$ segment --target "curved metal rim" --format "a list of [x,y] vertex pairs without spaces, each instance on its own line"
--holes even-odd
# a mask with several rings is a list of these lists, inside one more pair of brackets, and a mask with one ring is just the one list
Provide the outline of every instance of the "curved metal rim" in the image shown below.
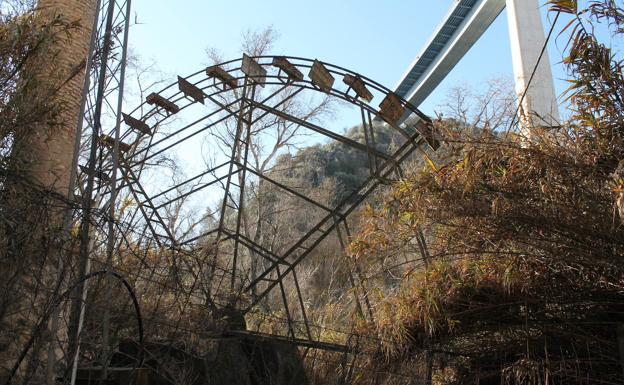
[[[206,67],[196,72],[182,78],[197,86],[209,96],[213,96],[236,89],[243,88],[240,81],[235,88],[223,89],[223,82],[205,75],[196,81],[190,81],[195,77],[205,73]],[[390,89],[371,79],[358,73],[330,63],[319,61],[333,74],[338,76],[351,75],[359,78],[369,87],[384,95],[393,93]],[[292,65],[303,68],[310,68],[316,60],[292,56],[268,55],[251,57],[264,67],[274,68],[271,62],[266,59],[282,58],[299,62]],[[377,108],[333,86],[328,94],[365,108],[372,112],[377,113]],[[153,107],[144,101],[128,114],[134,114],[148,106],[147,111],[140,118],[143,122],[154,116],[158,112],[158,107]],[[243,58],[238,58],[214,65],[221,68],[229,74],[242,70],[240,65],[232,66],[232,64],[242,62]],[[395,94],[404,107],[416,114],[422,119],[429,121],[428,117],[403,98]],[[305,78],[300,81],[290,81],[290,86],[297,86],[324,93],[314,86],[311,80]],[[267,84],[272,85],[287,85],[283,82],[287,77],[267,74]],[[166,99],[175,103],[186,99],[181,91],[177,91]],[[173,82],[156,93],[161,95],[176,86],[179,82]],[[170,118],[168,116],[155,122],[155,126]],[[211,79],[215,81],[201,88],[202,83],[210,81]],[[180,108],[181,111],[196,102],[192,102]],[[241,80],[246,77],[242,76],[233,76],[237,80]],[[215,88],[214,92],[205,92],[211,88]],[[275,82],[268,81],[274,78]]]

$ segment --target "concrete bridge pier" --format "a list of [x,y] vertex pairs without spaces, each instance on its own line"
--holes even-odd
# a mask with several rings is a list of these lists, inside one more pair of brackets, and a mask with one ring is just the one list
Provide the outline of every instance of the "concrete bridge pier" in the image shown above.
[[538,0],[506,0],[510,40],[516,89],[519,100],[523,99],[520,106],[520,123],[525,133],[530,135],[530,130],[535,127],[550,127],[559,125],[560,119],[550,62],[547,49],[539,59],[546,41]]
[[[546,49],[540,58],[546,40],[540,10],[546,0],[455,0],[451,10],[394,89],[396,93],[418,107],[438,86],[470,49],[482,36],[503,10],[507,7],[509,34],[516,88],[518,98],[523,100],[520,110],[520,125],[526,136],[530,137],[532,128],[558,126],[560,120],[549,57]],[[408,118],[409,114],[402,116],[402,122]]]

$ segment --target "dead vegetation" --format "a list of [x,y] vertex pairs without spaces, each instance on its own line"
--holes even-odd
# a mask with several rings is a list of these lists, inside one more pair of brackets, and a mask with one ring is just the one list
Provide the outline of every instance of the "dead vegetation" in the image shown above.
[[622,337],[622,316],[624,309],[624,241],[620,208],[623,111],[624,80],[619,58],[595,38],[590,22],[608,24],[615,38],[621,37],[623,12],[614,1],[591,2],[586,9],[576,12],[576,2],[551,1],[553,11],[571,14],[569,55],[565,60],[572,78],[569,96],[574,115],[561,128],[535,129],[530,140],[506,131],[460,127],[456,123],[439,122],[446,139],[447,158],[427,159],[426,166],[393,188],[381,207],[369,210],[365,227],[350,247],[353,257],[372,274],[383,259],[396,258],[396,252],[415,242],[422,229],[427,239],[427,255],[421,255],[422,261],[405,263],[398,273],[403,275],[398,290],[381,294],[375,303],[376,317],[373,334],[384,340],[382,347],[390,363],[420,357],[427,362],[420,374],[436,383],[517,384],[613,384],[622,382],[622,353],[617,346]]

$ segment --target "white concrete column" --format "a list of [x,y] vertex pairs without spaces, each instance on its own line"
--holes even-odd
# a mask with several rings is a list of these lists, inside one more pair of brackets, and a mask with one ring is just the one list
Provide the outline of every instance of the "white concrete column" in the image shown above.
[[[516,89],[519,99],[526,89],[545,42],[545,34],[540,12],[538,0],[506,0],[511,48]],[[552,72],[547,50],[543,56],[532,80],[522,104],[520,114],[520,124],[526,134],[530,134],[530,127],[548,127],[558,125],[560,118],[556,97]]]

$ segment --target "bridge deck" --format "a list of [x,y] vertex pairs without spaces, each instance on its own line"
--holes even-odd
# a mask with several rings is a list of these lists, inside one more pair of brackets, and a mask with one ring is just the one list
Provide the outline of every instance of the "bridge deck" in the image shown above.
[[493,22],[505,7],[505,0],[457,0],[445,19],[431,38],[423,50],[416,58],[395,88],[396,93],[410,102],[416,107],[421,104],[448,74]]

